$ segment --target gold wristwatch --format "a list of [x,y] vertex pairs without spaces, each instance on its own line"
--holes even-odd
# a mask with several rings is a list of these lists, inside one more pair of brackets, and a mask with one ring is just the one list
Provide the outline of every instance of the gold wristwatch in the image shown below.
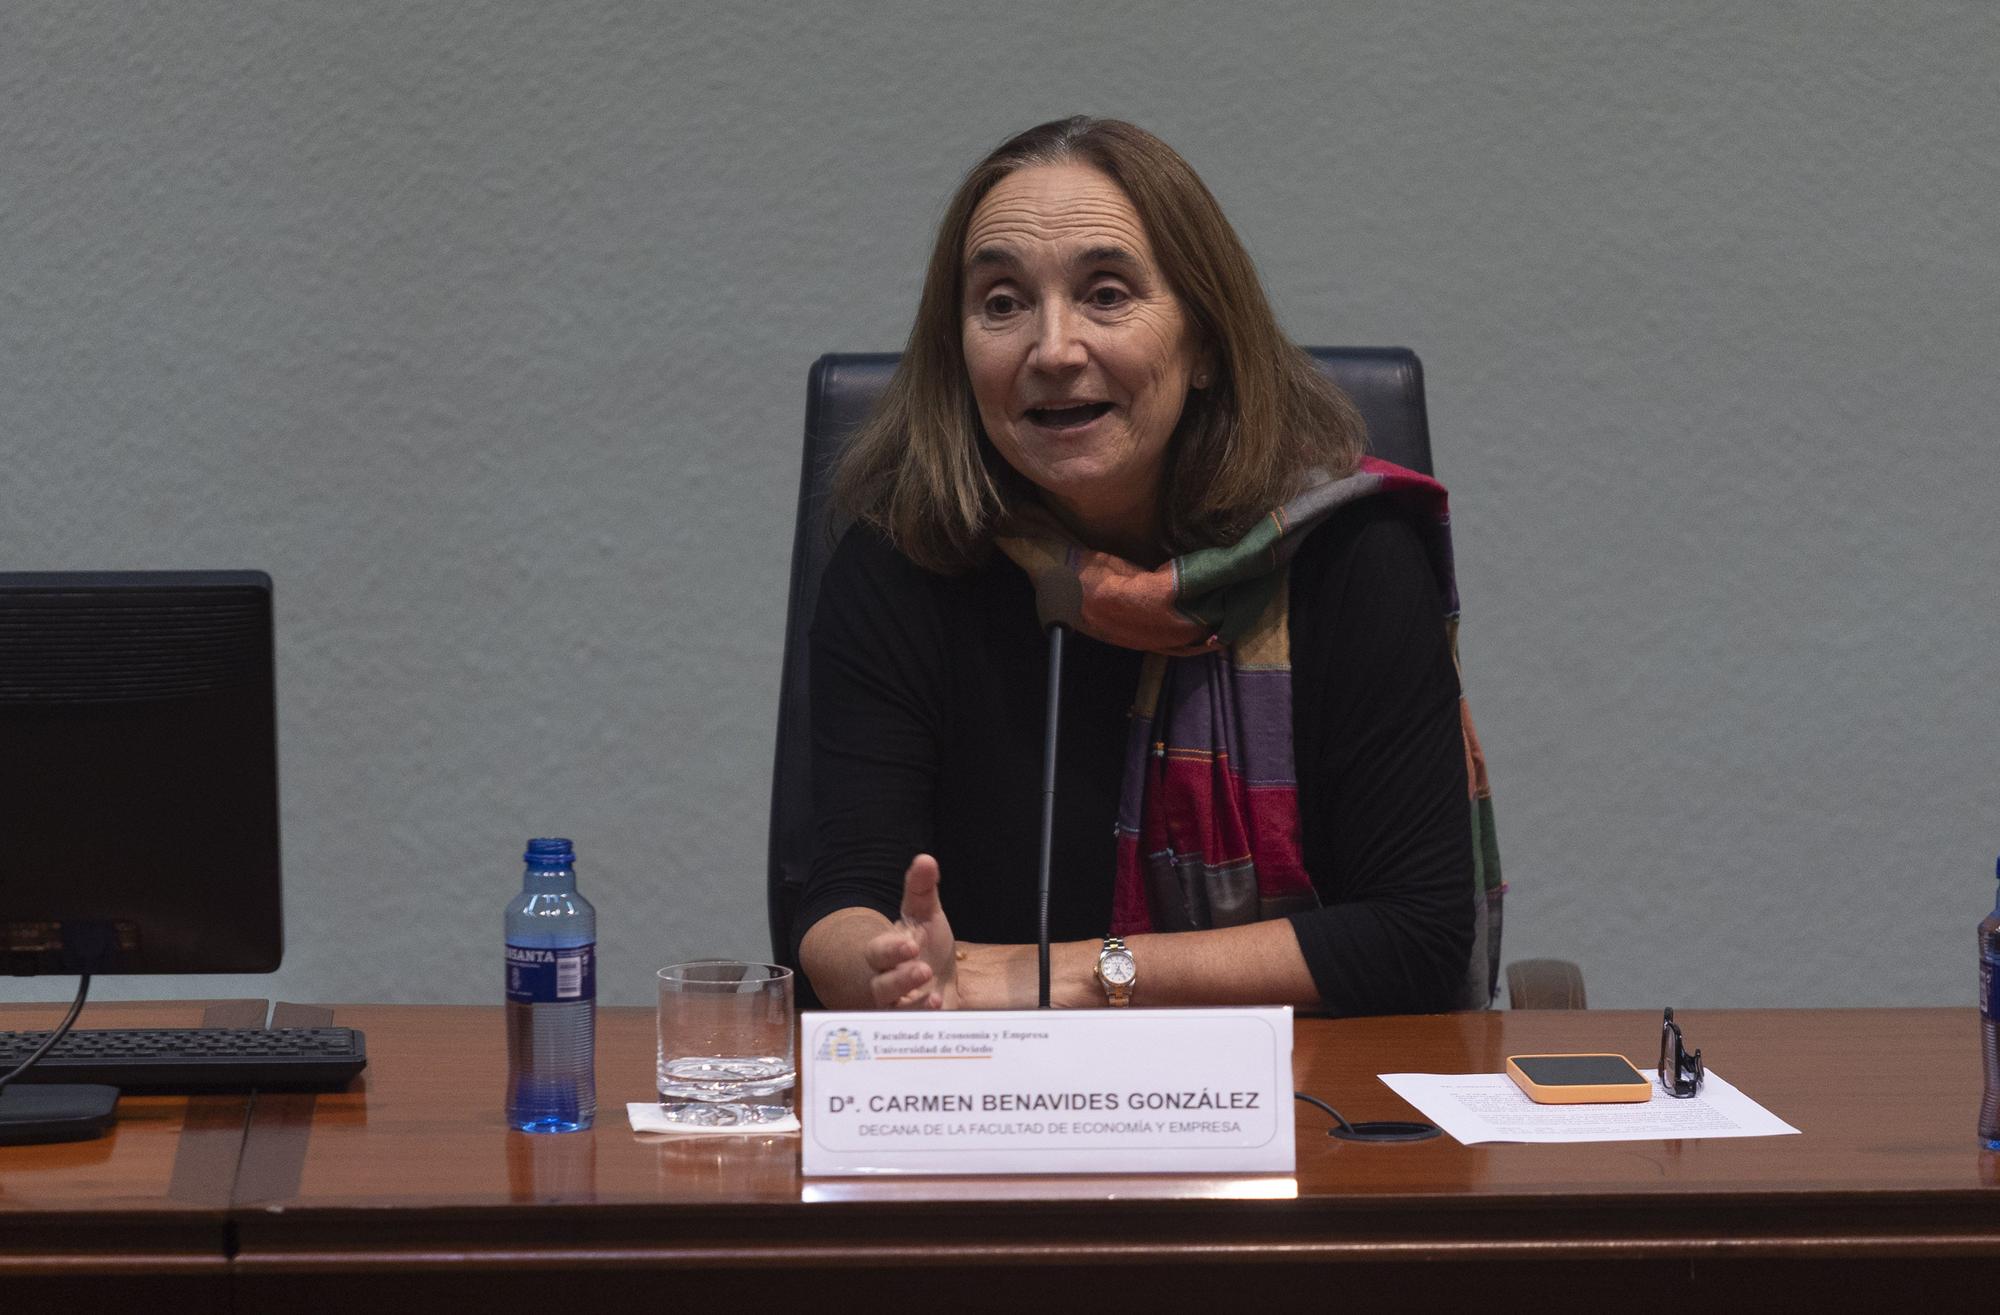
[[1108,1004],[1113,1007],[1124,1007],[1130,1004],[1136,976],[1136,963],[1131,951],[1120,937],[1107,935],[1096,962],[1095,975],[1105,991]]

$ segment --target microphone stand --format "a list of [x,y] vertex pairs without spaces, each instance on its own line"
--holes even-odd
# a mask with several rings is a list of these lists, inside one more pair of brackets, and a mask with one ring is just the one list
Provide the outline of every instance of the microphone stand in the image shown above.
[[1067,627],[1059,622],[1049,625],[1048,693],[1046,710],[1038,873],[1038,936],[1039,1008],[1050,1008],[1051,982],[1049,917],[1056,768],[1063,644]]

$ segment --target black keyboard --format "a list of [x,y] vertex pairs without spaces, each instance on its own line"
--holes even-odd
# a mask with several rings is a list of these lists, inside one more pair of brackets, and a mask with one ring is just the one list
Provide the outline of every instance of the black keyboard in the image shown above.
[[[366,1066],[364,1033],[344,1026],[305,1028],[77,1029],[65,1036],[52,1051],[16,1081],[22,1083],[100,1083],[131,1091],[161,1091],[327,1089],[342,1087]],[[0,1032],[0,1075],[12,1070],[48,1038],[49,1032]]]

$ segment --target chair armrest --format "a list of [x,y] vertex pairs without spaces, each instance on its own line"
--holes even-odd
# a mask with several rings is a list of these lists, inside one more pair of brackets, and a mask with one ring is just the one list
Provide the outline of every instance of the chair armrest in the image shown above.
[[1553,959],[1531,959],[1513,962],[1507,966],[1506,975],[1510,1008],[1516,1009],[1582,1009],[1587,1007],[1583,979],[1579,968],[1573,962]]

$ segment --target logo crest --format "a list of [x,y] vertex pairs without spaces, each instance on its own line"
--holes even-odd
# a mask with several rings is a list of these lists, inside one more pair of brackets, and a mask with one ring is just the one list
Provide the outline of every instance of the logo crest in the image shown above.
[[829,1059],[839,1063],[869,1059],[870,1055],[866,1045],[860,1034],[842,1025],[823,1037],[816,1056],[821,1059]]

